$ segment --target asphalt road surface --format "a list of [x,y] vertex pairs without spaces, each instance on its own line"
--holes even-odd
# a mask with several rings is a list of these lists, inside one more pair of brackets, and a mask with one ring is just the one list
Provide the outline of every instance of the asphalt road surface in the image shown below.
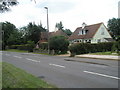
[[[49,83],[54,85],[58,87],[59,88],[118,88],[118,80],[120,80],[120,79],[118,76],[118,70],[119,66],[118,65],[118,61],[102,60],[91,59],[83,58],[73,58],[56,56],[52,56],[36,54],[26,53],[8,52],[7,52],[3,51],[5,52],[0,52],[1,57],[2,55],[2,60],[3,62],[7,62],[12,64],[19,68],[23,69],[29,73],[30,73],[48,82]],[[72,59],[75,59],[79,61],[75,61]],[[92,62],[95,61],[95,63],[89,63]],[[88,62],[85,62],[86,61]]]

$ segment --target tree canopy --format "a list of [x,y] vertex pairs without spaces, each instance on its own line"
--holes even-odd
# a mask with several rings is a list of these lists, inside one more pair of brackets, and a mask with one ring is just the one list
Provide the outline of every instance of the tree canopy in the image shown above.
[[20,44],[21,42],[20,43],[21,39],[20,41],[22,35],[16,27],[15,25],[9,22],[2,22],[1,25],[2,23],[2,27],[3,35],[2,33],[3,42],[2,40],[3,48],[4,48],[9,45],[16,44]]
[[17,0],[0,0],[0,13],[2,13],[6,11],[10,11],[12,9],[9,9],[13,6],[14,6],[18,4]]
[[59,53],[60,50],[62,53],[66,53],[68,49],[69,41],[63,36],[53,36],[55,37],[51,37],[49,41],[50,48],[51,50],[55,50],[55,53]]
[[120,37],[120,18],[111,18],[113,19],[109,19],[108,24],[108,29],[109,29],[111,33],[113,38],[116,39],[119,37]]
[[64,29],[64,27],[62,23],[62,21],[58,22],[60,23],[56,23],[55,27],[59,29],[57,30],[63,30],[61,31],[65,32],[69,37],[72,33],[70,29]]

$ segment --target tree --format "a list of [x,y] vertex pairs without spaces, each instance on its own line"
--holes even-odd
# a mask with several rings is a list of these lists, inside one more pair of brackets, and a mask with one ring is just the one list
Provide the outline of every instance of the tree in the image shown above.
[[[0,0],[0,13],[4,13],[6,11],[10,11],[12,6],[18,5],[18,1],[16,0]],[[33,1],[36,3],[36,0]],[[32,1],[34,0],[30,0]]]
[[11,9],[10,10],[11,6],[14,6],[18,4],[17,0],[0,0],[0,12],[2,13],[6,11],[10,11]]
[[56,23],[55,27],[59,29],[57,30],[62,30],[64,32],[69,36],[73,33],[69,30],[71,29],[65,29],[64,31],[64,27],[61,21],[59,22],[61,23]]
[[40,37],[40,32],[46,31],[46,29],[41,26],[43,25],[37,25],[34,23],[29,23],[26,27],[22,27],[21,30],[22,34],[23,32],[23,37],[21,38],[23,38],[25,43],[27,43],[27,41],[34,41],[34,43],[37,43],[39,41]]
[[55,27],[59,29],[57,30],[63,30],[64,27],[61,21],[59,22],[61,23],[56,23]]
[[108,24],[108,29],[109,29],[111,33],[113,38],[116,39],[119,37],[120,37],[120,18],[112,18],[114,19],[109,19]]
[[3,49],[5,49],[5,47],[13,44],[20,44],[20,40],[22,35],[16,27],[15,25],[9,22],[3,22],[1,23],[2,25],[2,29],[4,33],[3,35],[2,33],[3,40],[2,41],[3,45]]
[[64,31],[69,37],[72,33],[70,29],[65,29]]
[[68,49],[69,41],[63,36],[53,36],[55,37],[51,37],[49,41],[50,49],[51,50],[55,50],[55,53],[59,54],[59,52],[64,53],[66,53]]

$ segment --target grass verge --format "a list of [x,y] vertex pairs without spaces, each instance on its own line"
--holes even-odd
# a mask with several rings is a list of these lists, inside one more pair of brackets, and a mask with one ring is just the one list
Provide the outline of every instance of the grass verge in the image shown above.
[[8,51],[13,52],[18,52],[27,53],[28,51],[15,49],[8,49],[4,51]]
[[55,88],[55,86],[51,85],[40,79],[26,72],[25,71],[18,68],[12,65],[5,62],[3,62],[2,65],[2,88]]
[[[24,53],[28,53],[28,51],[21,50],[15,49],[8,49],[4,51],[16,52]],[[41,53],[31,52],[29,53],[38,54],[47,55],[54,56],[47,53]]]

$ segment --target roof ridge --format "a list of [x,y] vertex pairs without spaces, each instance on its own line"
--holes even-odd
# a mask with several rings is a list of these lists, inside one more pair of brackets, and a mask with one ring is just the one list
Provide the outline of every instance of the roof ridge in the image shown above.
[[[96,25],[101,24],[103,24],[103,22],[101,22],[99,23],[87,25],[85,27]],[[79,28],[83,28],[81,27],[77,27],[77,29]]]
[[101,24],[103,24],[103,22],[98,23],[89,25],[86,26],[91,26]]

